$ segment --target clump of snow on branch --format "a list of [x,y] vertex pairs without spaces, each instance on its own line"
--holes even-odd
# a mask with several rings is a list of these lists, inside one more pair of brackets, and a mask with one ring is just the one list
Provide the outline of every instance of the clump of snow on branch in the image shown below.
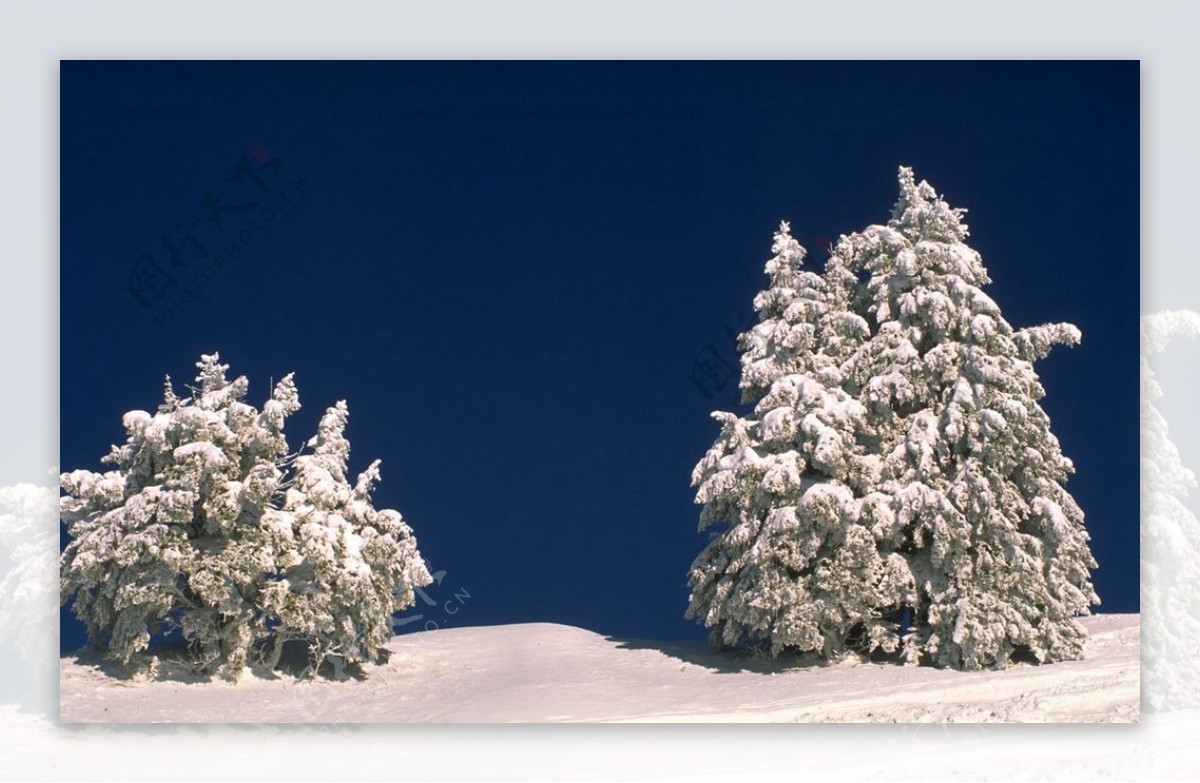
[[691,568],[689,615],[711,628],[715,644],[760,644],[776,654],[789,649],[837,659],[852,651],[900,653],[907,660],[967,669],[1005,667],[1019,654],[1043,663],[1080,656],[1086,633],[1076,618],[1098,602],[1089,577],[1093,562],[1081,510],[1063,486],[1074,466],[1063,454],[1038,401],[1045,393],[1031,364],[1057,344],[1076,344],[1081,333],[1069,323],[1014,329],[982,288],[990,281],[979,254],[967,245],[963,210],[952,208],[907,168],[899,169],[900,196],[889,222],[840,238],[822,273],[803,268],[805,252],[782,223],[766,268],[770,286],[754,299],[759,322],[740,337],[743,401],[756,406],[748,417],[717,411],[721,434],[693,472],[703,529],[718,529]]
[[1164,350],[1172,337],[1200,337],[1200,314],[1188,311],[1168,311],[1142,317],[1141,331],[1141,585],[1143,672],[1143,704],[1154,711],[1200,707],[1200,660],[1195,653],[1200,645],[1200,523],[1184,503],[1189,491],[1197,485],[1194,473],[1183,465],[1178,448],[1169,438],[1168,424],[1154,403],[1164,395],[1151,364],[1152,358]]
[[163,402],[155,413],[133,410],[122,417],[128,439],[103,459],[115,468],[102,474],[82,469],[61,474],[60,514],[71,539],[61,557],[61,595],[87,627],[90,641],[125,664],[157,637],[174,629],[183,635],[196,669],[233,675],[257,659],[276,666],[285,641],[301,640],[309,646],[314,672],[327,657],[338,666],[373,660],[391,635],[391,616],[413,604],[413,590],[430,582],[411,530],[397,511],[374,508],[369,494],[380,472],[376,461],[351,486],[346,473],[350,445],[343,435],[349,412],[344,401],[329,409],[321,421],[313,454],[291,454],[284,436],[284,421],[301,407],[292,374],[282,378],[260,410],[247,403],[248,379],[226,380],[227,368],[215,354],[201,356],[193,396],[182,400],[167,378]]

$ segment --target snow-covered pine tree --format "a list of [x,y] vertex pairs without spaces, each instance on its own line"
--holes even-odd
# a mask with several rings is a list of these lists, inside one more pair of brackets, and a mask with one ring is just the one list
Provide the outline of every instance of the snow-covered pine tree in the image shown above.
[[900,195],[889,222],[839,239],[832,262],[868,277],[860,310],[870,322],[871,335],[850,363],[846,388],[865,408],[865,425],[884,461],[878,483],[871,487],[892,499],[891,508],[872,529],[881,547],[904,555],[917,582],[914,628],[905,639],[905,657],[963,669],[1006,666],[1019,652],[1045,662],[1079,657],[1086,636],[1077,618],[1098,601],[1089,578],[1094,562],[1081,510],[1063,485],[1074,465],[1064,456],[1038,401],[1046,394],[1032,365],[1056,344],[1075,344],[1081,335],[1071,324],[1051,324],[1014,330],[982,287],[990,281],[979,254],[967,245],[962,210],[950,207],[926,181],[917,184],[910,168],[899,169]]
[[[257,519],[277,489],[281,474],[276,464],[287,455],[282,433],[283,416],[264,416],[242,401],[249,385],[244,377],[228,382],[215,354],[201,358],[195,399],[179,400],[167,378],[164,401],[155,415],[137,409],[123,415],[128,440],[102,460],[116,467],[100,475],[83,469],[63,474],[60,512],[71,539],[61,558],[61,600],[74,599],[73,611],[87,625],[90,641],[116,659],[126,663],[159,632],[181,627],[200,669],[227,667],[234,672],[244,665],[252,640],[263,631],[253,605],[256,576],[272,567]],[[276,397],[291,384],[290,377],[277,387]]]
[[[247,664],[254,649],[266,646],[284,622],[272,611],[286,570],[298,567],[294,536],[288,526],[279,523],[278,508],[285,489],[293,506],[304,505],[303,489],[289,488],[291,459],[283,430],[286,418],[300,408],[291,374],[278,383],[261,412],[244,401],[249,384],[244,376],[228,382],[217,354],[201,357],[193,398],[179,399],[167,378],[163,403],[155,414],[134,410],[122,417],[128,439],[104,459],[116,468],[101,474],[81,469],[61,475],[60,515],[71,538],[61,557],[61,597],[87,626],[91,644],[106,650],[109,657],[127,663],[157,635],[177,628],[188,642],[193,664],[200,670],[235,674]],[[391,612],[411,604],[411,584],[397,584],[394,567],[365,575],[368,582],[396,590],[399,601],[377,606],[388,614],[372,622],[390,622]],[[418,566],[403,562],[399,572],[420,580],[423,570],[410,535],[394,551],[417,558]],[[345,631],[345,624],[338,628],[317,627],[307,639],[316,646]],[[360,606],[359,596],[332,593],[324,598],[331,606]],[[382,539],[398,535],[387,511],[378,534]],[[375,631],[359,650],[378,645],[379,634]]]
[[1163,351],[1173,336],[1200,337],[1200,314],[1188,311],[1170,311],[1144,316],[1141,322],[1141,640],[1144,670],[1142,700],[1152,710],[1182,709],[1200,706],[1200,660],[1195,653],[1200,645],[1200,523],[1183,501],[1197,482],[1194,473],[1183,465],[1178,449],[1169,436],[1167,422],[1154,403],[1164,394],[1150,363],[1153,356]]
[[308,643],[314,667],[328,657],[340,668],[343,663],[370,661],[393,635],[392,615],[415,602],[414,589],[432,582],[410,529],[396,510],[374,508],[369,494],[380,475],[378,459],[351,486],[345,473],[351,445],[343,434],[349,413],[344,400],[327,410],[310,444],[315,452],[294,459],[294,476],[281,509],[268,510],[268,525],[288,544],[276,564],[280,577],[264,589],[264,610],[277,621],[271,662],[274,666],[285,640],[302,639]]
[[743,401],[756,403],[752,416],[743,418],[725,411],[712,414],[723,425],[718,439],[694,470],[692,483],[699,487],[695,501],[704,504],[699,529],[724,525],[693,563],[690,574],[691,595],[687,615],[710,628],[713,643],[729,647],[743,641],[768,648],[773,655],[785,650],[814,651],[828,660],[841,656],[850,642],[863,650],[894,650],[900,641],[889,615],[914,598],[914,583],[902,556],[881,552],[871,527],[887,516],[888,498],[868,491],[877,480],[879,459],[870,454],[863,406],[844,391],[844,365],[869,335],[866,320],[849,310],[856,278],[839,266],[824,276],[801,268],[805,254],[784,222],[775,237],[773,258],[765,266],[771,283],[753,301],[759,322],[740,337]]

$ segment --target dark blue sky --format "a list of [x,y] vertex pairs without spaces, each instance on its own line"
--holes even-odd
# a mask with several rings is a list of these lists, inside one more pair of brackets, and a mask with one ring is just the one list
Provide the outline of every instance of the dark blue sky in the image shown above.
[[[968,213],[973,239],[995,281],[989,290],[1014,326],[1069,319],[1084,331],[1081,347],[1057,350],[1039,366],[1055,431],[1079,470],[1068,486],[1085,510],[1100,568],[1094,577],[1106,611],[1138,610],[1138,464],[1139,72],[1137,63],[609,63],[67,62],[61,67],[61,462],[64,469],[92,468],[122,434],[121,413],[158,405],[163,373],[185,382],[199,353],[215,350],[251,383],[251,401],[261,404],[272,380],[294,370],[305,408],[289,422],[293,446],[312,433],[321,411],[341,397],[349,400],[353,471],[383,458],[377,505],[399,508],[415,529],[423,553],[445,576],[409,627],[557,621],[625,637],[700,638],[704,632],[684,620],[687,567],[702,545],[689,473],[717,433],[709,401],[692,381],[693,362],[706,345],[736,361],[724,331],[747,325],[775,226],[784,218],[814,252],[838,234],[885,221],[896,196],[895,168],[906,163]],[[128,289],[135,268],[157,275],[144,253],[177,282],[160,302],[144,287],[145,308]],[[83,643],[82,629],[64,613],[63,649]],[[163,234],[180,250],[173,266]]]

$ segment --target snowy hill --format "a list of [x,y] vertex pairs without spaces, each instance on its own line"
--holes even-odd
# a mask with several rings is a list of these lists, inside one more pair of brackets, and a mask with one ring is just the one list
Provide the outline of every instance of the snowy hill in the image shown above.
[[440,722],[581,721],[622,722],[669,721],[732,722],[1137,722],[1139,711],[1139,615],[1099,615],[1083,620],[1090,633],[1084,660],[1043,666],[1019,666],[1006,671],[974,673],[865,663],[788,668],[771,661],[718,655],[702,645],[620,641],[566,625],[536,624],[446,629],[397,637],[389,644],[390,658],[361,680],[312,682],[249,676],[238,682],[189,682],[160,675],[153,681],[144,676],[122,679],[81,657],[61,659],[61,721],[66,722]]

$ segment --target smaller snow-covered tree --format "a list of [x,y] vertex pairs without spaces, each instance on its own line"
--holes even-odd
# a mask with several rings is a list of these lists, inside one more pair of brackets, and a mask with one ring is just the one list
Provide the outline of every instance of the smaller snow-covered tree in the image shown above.
[[880,550],[871,528],[886,509],[885,497],[868,494],[879,462],[867,452],[864,407],[844,390],[844,364],[868,336],[867,322],[847,308],[852,297],[853,275],[821,275],[801,268],[805,253],[784,222],[775,237],[774,256],[765,267],[771,283],[753,302],[760,321],[740,338],[744,401],[757,403],[751,418],[720,411],[712,415],[723,425],[719,438],[692,473],[698,502],[704,504],[699,529],[725,524],[691,565],[689,615],[711,628],[714,643],[729,647],[743,640],[768,646],[773,655],[785,650],[812,651],[828,659],[842,655],[853,633],[860,648],[894,650],[899,643],[898,628],[887,616],[913,597],[913,581],[903,558]]
[[[340,625],[305,626],[302,633],[279,616],[279,598],[288,573],[303,567],[312,553],[297,551],[295,535],[279,508],[287,491],[286,505],[305,507],[305,489],[294,486],[292,463],[283,431],[286,418],[300,408],[291,374],[278,383],[261,412],[245,402],[247,378],[228,379],[216,354],[201,357],[194,398],[179,399],[167,378],[164,401],[155,414],[132,410],[123,417],[128,439],[104,459],[116,468],[101,474],[79,469],[61,476],[60,514],[71,538],[61,558],[61,597],[87,626],[90,642],[126,664],[159,634],[177,628],[186,640],[197,669],[237,674],[255,652],[280,636],[304,636],[315,653],[337,652],[349,660],[366,660],[382,643],[378,627],[411,603],[411,588],[429,582],[409,532],[394,512],[374,512],[364,491],[357,512],[367,527],[385,517],[372,534],[360,527],[357,536],[377,536],[396,545],[377,545],[370,550],[415,558],[416,564],[352,563],[358,575],[376,591],[387,590],[391,599],[369,605],[335,591],[338,581],[311,586],[310,593],[339,614]],[[346,633],[362,635],[360,645],[345,644]],[[318,516],[301,524],[320,525],[330,521]],[[359,616],[370,609],[381,613],[380,617]]]
[[327,410],[311,442],[315,452],[294,459],[294,475],[281,509],[269,509],[265,523],[273,532],[281,556],[276,559],[279,577],[264,589],[264,612],[278,620],[271,663],[276,662],[283,643],[291,638],[307,640],[314,661],[359,662],[370,660],[393,635],[392,614],[415,603],[414,589],[432,582],[408,526],[394,509],[375,509],[369,496],[380,475],[378,459],[350,485],[345,472],[351,446],[343,434],[349,414],[344,400]]

